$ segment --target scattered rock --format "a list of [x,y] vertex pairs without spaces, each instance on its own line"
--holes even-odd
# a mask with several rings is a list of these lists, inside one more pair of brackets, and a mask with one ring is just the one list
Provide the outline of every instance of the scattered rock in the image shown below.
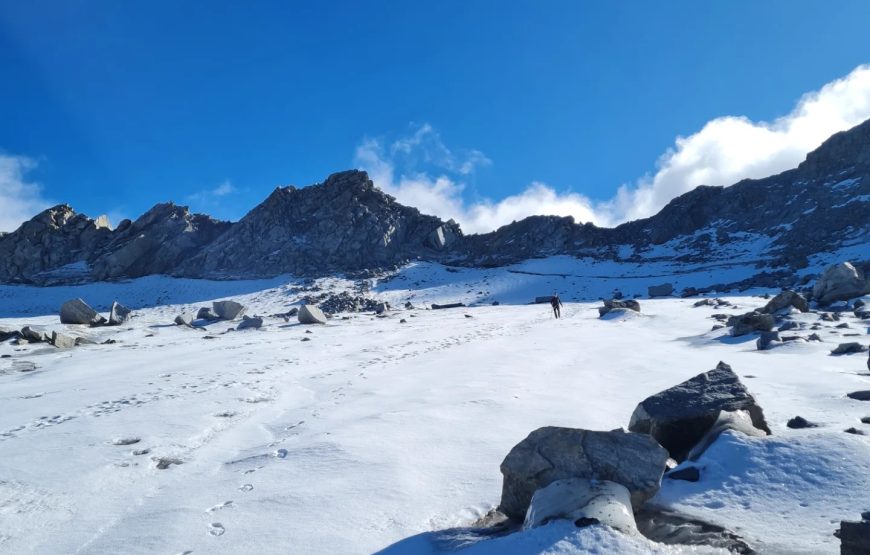
[[759,337],[756,341],[756,346],[758,350],[767,350],[777,345],[782,343],[782,339],[781,339],[778,331],[766,331],[761,333]]
[[727,321],[727,325],[732,327],[731,336],[740,336],[759,331],[771,331],[775,324],[775,319],[773,315],[754,311],[744,314],[730,317]]
[[384,302],[379,302],[375,307],[375,313],[381,315],[379,314],[383,314],[389,310],[389,304]]
[[861,344],[857,342],[848,342],[839,344],[836,348],[831,351],[831,355],[837,355],[859,353],[863,352],[868,350],[868,347]]
[[260,317],[253,317],[243,316],[242,320],[236,328],[237,330],[252,329],[260,329],[263,324],[263,319]]
[[31,343],[36,343],[43,342],[51,340],[51,336],[47,332],[40,330],[35,329],[30,326],[24,326],[20,331],[20,336],[26,340]]
[[829,304],[836,301],[847,300],[870,293],[870,285],[861,271],[848,262],[842,262],[828,267],[814,285],[812,293],[814,299],[823,305]]
[[440,305],[438,304],[432,304],[432,309],[434,310],[445,309],[457,308],[466,306],[462,303],[451,303],[449,304]]
[[311,305],[303,305],[299,310],[297,317],[299,322],[302,324],[327,324],[327,319],[323,312],[317,306]]
[[822,340],[820,336],[816,333],[811,333],[807,338],[808,341],[816,341],[821,342]]
[[198,311],[196,315],[196,319],[200,320],[213,321],[221,319],[211,308],[207,307],[201,307]]
[[666,283],[661,285],[649,286],[648,289],[648,296],[652,298],[659,297],[666,297],[672,295],[674,290],[672,283]]
[[629,427],[630,431],[651,435],[679,462],[683,461],[692,449],[719,420],[721,412],[747,411],[752,426],[766,433],[770,433],[761,408],[728,364],[720,362],[715,369],[698,375],[673,387],[653,395],[639,404],[632,415]]
[[174,323],[178,326],[184,326],[193,328],[193,322],[192,318],[188,315],[179,315],[175,318]]
[[623,309],[628,309],[639,313],[641,310],[639,302],[633,299],[623,300],[612,299],[610,300],[603,300],[604,306],[598,308],[599,314],[599,318],[614,310]]
[[227,300],[223,301],[213,301],[213,312],[217,315],[219,319],[226,320],[234,320],[243,315],[246,309],[242,304],[232,300]]
[[830,322],[840,321],[840,315],[837,313],[825,312],[820,313],[820,320]]
[[818,427],[818,425],[812,422],[811,422],[800,416],[796,416],[790,419],[786,424],[788,428],[794,429],[813,428]]
[[168,469],[171,465],[180,465],[184,463],[181,459],[170,457],[155,457],[151,459],[156,462],[156,468],[162,470]]
[[792,330],[800,328],[800,326],[797,322],[793,321],[786,321],[776,329],[781,332]]
[[398,322],[403,324],[407,322],[407,320],[403,318],[404,319],[402,319]]
[[843,431],[847,433],[855,435],[866,435],[866,433],[865,432],[854,427],[851,427]]
[[657,492],[667,459],[667,452],[650,437],[640,434],[627,433],[621,430],[603,432],[557,427],[544,427],[536,430],[512,449],[501,465],[504,482],[499,510],[516,522],[523,520],[533,495],[538,490],[558,480],[577,478],[608,480],[625,486],[630,491],[632,504],[637,507]]
[[772,314],[790,307],[793,307],[804,313],[809,311],[809,306],[807,301],[803,296],[796,292],[791,290],[784,290],[768,302],[760,311],[767,314]]
[[114,300],[110,310],[110,314],[108,324],[114,326],[123,324],[129,321],[132,311],[128,308]]
[[79,298],[65,302],[61,307],[60,312],[60,321],[64,324],[78,324],[94,326],[105,323],[105,319],[101,316],[81,299]]
[[847,394],[847,398],[848,397],[855,400],[864,401],[870,401],[870,390],[861,390],[853,392]]
[[52,332],[51,344],[58,348],[70,348],[75,347],[77,343],[76,338],[71,337],[61,333],[56,332]]

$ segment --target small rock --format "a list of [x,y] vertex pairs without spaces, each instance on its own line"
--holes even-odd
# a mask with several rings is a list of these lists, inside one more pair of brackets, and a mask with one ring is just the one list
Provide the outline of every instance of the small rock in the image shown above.
[[128,308],[114,300],[110,310],[110,314],[108,324],[111,325],[121,325],[129,321],[132,311]]
[[700,472],[697,466],[688,466],[671,471],[664,476],[669,479],[693,482],[697,482],[700,478]]
[[174,323],[178,326],[184,326],[193,328],[193,322],[192,318],[188,315],[179,315],[175,318]]
[[263,319],[260,317],[253,317],[243,316],[242,320],[236,328],[237,330],[252,329],[260,329],[263,324]]
[[857,342],[840,343],[836,348],[831,351],[831,355],[837,355],[859,353],[866,351],[869,348]]
[[790,419],[786,424],[788,428],[794,429],[813,428],[818,427],[818,425],[809,421],[804,418],[800,416],[795,417]]
[[202,307],[197,311],[196,319],[200,320],[213,321],[220,319],[218,315],[209,307]]

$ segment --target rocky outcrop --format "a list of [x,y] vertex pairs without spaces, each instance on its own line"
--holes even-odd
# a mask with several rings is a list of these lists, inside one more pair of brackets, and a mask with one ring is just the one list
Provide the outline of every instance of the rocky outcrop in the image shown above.
[[637,533],[637,525],[635,521],[631,501],[631,494],[625,486],[611,481],[571,478],[573,479],[558,480],[536,491],[533,496],[522,527],[527,529],[543,525],[555,519],[567,519],[579,524],[585,522],[600,524],[628,533]]
[[299,189],[292,187],[279,188],[224,234],[180,266],[178,273],[191,276],[228,276],[275,275],[283,273],[324,275],[329,272],[391,266],[422,255],[430,257],[450,246],[461,234],[459,226],[454,223],[423,215],[416,209],[401,205],[393,198],[376,188],[365,172],[353,170],[331,175],[321,184]]
[[[796,271],[807,266],[810,255],[870,241],[870,163],[865,156],[870,144],[870,121],[828,139],[796,168],[764,179],[742,181],[729,187],[702,186],[672,200],[658,214],[608,229],[574,221],[571,217],[533,216],[484,234],[465,236],[455,222],[442,220],[403,205],[374,186],[365,172],[353,170],[332,174],[323,183],[302,188],[280,187],[237,223],[220,222],[172,204],[159,204],[135,221],[124,220],[113,232],[104,219],[91,219],[63,204],[44,211],[12,233],[0,234],[0,282],[47,283],[128,278],[156,273],[194,277],[247,277],[285,274],[316,275],[391,267],[409,260],[421,259],[466,266],[496,266],[549,255],[564,255],[626,261],[731,262],[735,252],[753,252],[760,268],[757,274],[732,284],[719,284],[716,289],[794,286],[799,280]],[[868,290],[861,263],[854,261],[855,274],[820,280],[813,298],[823,303]],[[716,284],[690,291],[694,294],[711,290]]]
[[778,294],[759,311],[766,314],[772,314],[790,307],[793,307],[801,312],[808,312],[809,308],[808,302],[803,296],[796,292],[791,290],[785,290]]
[[499,510],[513,520],[520,521],[524,519],[534,492],[556,481],[575,478],[611,481],[622,485],[629,491],[632,505],[638,507],[658,491],[668,456],[666,451],[648,435],[629,433],[620,430],[605,432],[556,427],[544,427],[534,431],[511,450],[502,463],[503,487]]
[[673,387],[651,396],[638,405],[631,417],[629,430],[637,433],[648,434],[654,438],[678,461],[684,460],[690,452],[716,424],[724,412],[747,411],[751,425],[767,434],[771,433],[761,408],[728,364],[720,362],[715,369],[698,375]]

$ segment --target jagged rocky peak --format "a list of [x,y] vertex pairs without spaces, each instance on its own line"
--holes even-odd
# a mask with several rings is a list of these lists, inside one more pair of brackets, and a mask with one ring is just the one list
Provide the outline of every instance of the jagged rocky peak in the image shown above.
[[870,119],[850,129],[836,133],[823,142],[818,148],[808,154],[805,161],[798,166],[798,171],[817,177],[822,177],[833,172],[853,169],[866,171],[870,170]]
[[102,251],[90,257],[94,279],[112,279],[122,277],[132,277],[160,273],[175,273],[178,266],[231,227],[230,222],[223,222],[201,214],[192,214],[187,207],[168,202],[156,205],[133,222],[126,221],[119,225],[111,240]]
[[183,266],[180,273],[184,275],[273,275],[287,272],[309,274],[352,270],[393,265],[426,252],[433,253],[448,247],[462,235],[456,222],[444,222],[438,218],[421,214],[417,209],[401,205],[392,197],[376,188],[365,171],[351,170],[330,175],[323,183],[302,188],[290,187],[278,188],[229,230]]
[[0,281],[26,281],[40,274],[83,260],[88,254],[102,247],[110,239],[111,231],[102,219],[94,220],[83,214],[78,214],[68,204],[62,204],[44,210],[13,232],[0,236]]

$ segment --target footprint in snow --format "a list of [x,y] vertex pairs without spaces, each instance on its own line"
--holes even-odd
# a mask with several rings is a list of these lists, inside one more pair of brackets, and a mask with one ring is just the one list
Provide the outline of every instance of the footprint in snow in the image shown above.
[[233,506],[233,501],[229,500],[214,506],[208,509],[207,510],[208,513],[215,512],[222,509],[227,508],[232,508]]
[[274,452],[275,457],[283,459],[287,457],[288,453],[287,449],[282,448],[277,450]]
[[220,536],[225,533],[225,529],[223,525],[218,522],[209,524],[209,534],[213,536]]
[[240,491],[247,492],[251,491],[254,489],[253,485],[248,483],[249,484],[245,484],[240,487],[239,488]]
[[124,438],[116,438],[112,440],[111,444],[118,446],[123,446],[135,444],[141,442],[140,438],[136,437],[128,437]]

